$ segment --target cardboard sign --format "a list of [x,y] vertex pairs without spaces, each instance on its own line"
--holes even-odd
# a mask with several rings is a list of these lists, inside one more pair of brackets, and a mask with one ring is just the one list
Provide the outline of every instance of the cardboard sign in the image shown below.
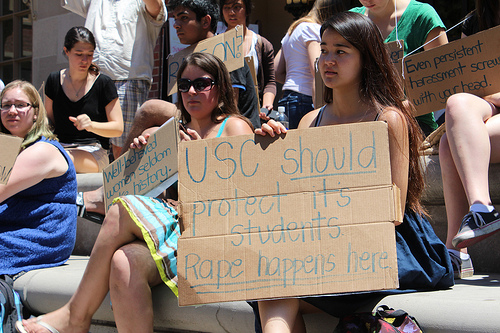
[[4,134],[0,134],[0,145],[1,149],[0,160],[0,184],[7,184],[9,178],[14,164],[18,154],[19,154],[21,145],[23,141],[23,139],[19,137]]
[[141,149],[131,149],[117,159],[111,164],[103,170],[103,180],[105,199],[105,205],[106,211],[111,205],[114,198],[126,195],[143,195],[155,197],[177,180],[178,152],[178,125],[173,117],[154,133],[150,137],[146,146]]
[[180,213],[183,232],[178,244],[179,305],[189,305],[216,302],[302,296],[396,288],[398,284],[394,226],[393,221],[402,221],[399,189],[392,185],[390,167],[387,125],[381,121],[288,131],[286,135],[275,138],[248,135],[180,143],[179,156],[179,185]]
[[394,65],[399,75],[403,74],[402,73],[402,68],[400,63],[400,59],[402,59],[404,55],[404,41],[402,40],[398,40],[400,41],[396,41],[385,43],[386,47],[388,51],[390,60]]
[[176,78],[178,69],[186,57],[193,52],[197,52],[210,53],[216,56],[224,62],[229,72],[235,70],[244,66],[243,41],[243,30],[239,25],[236,28],[219,35],[206,39],[188,47],[168,57],[168,76],[167,80],[168,86],[168,96],[176,92]]
[[468,37],[407,57],[403,61],[404,77],[408,98],[417,107],[417,116],[445,108],[446,100],[453,94],[464,92],[473,94],[482,97],[500,91],[500,76],[498,75],[500,67],[500,26],[477,33]]

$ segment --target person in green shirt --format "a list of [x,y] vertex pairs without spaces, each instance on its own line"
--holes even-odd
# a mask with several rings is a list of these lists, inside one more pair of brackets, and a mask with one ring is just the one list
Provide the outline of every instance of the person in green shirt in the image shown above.
[[[385,43],[395,41],[398,39],[404,41],[404,55],[411,52],[426,44],[422,50],[427,50],[447,43],[448,41],[445,31],[445,27],[439,15],[431,5],[414,0],[359,0],[363,7],[354,7],[350,11],[361,13],[369,17],[381,31]],[[432,112],[417,117],[418,122],[423,131],[426,136],[438,127]],[[434,40],[427,44],[430,40]]]

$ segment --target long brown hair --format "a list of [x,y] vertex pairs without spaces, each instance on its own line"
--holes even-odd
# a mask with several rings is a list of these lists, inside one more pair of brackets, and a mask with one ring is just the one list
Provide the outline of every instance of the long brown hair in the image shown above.
[[[360,89],[360,95],[363,102],[374,106],[380,112],[387,107],[396,107],[407,123],[409,139],[409,163],[408,186],[406,203],[407,207],[418,213],[423,213],[424,209],[419,201],[424,188],[424,181],[420,165],[419,149],[422,139],[422,132],[413,115],[414,107],[405,97],[401,78],[397,73],[394,66],[391,62],[379,30],[371,20],[365,16],[354,12],[343,12],[334,15],[323,24],[321,30],[321,37],[327,29],[333,29],[338,33],[360,52],[362,59],[362,67]],[[332,103],[333,93],[331,88],[325,87],[324,98],[326,103]]]
[[292,23],[289,28],[287,32],[290,36],[294,30],[299,24],[304,22],[321,24],[334,14],[340,12],[347,10],[343,0],[316,0],[313,6],[306,16],[300,18]]

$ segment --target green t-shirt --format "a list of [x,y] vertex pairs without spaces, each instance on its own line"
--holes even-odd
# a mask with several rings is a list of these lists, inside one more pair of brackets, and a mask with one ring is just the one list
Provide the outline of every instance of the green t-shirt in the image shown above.
[[[394,29],[385,40],[386,43],[394,41],[397,39],[404,40],[404,55],[417,49],[425,43],[428,33],[434,29],[439,27],[444,29],[445,28],[444,24],[438,14],[432,6],[426,3],[422,3],[415,0],[411,0],[408,6],[397,23],[398,30]],[[434,130],[438,127],[435,121],[433,112],[417,117],[417,120],[428,125]],[[364,7],[356,7],[349,10],[358,13],[365,14],[366,8]],[[416,52],[424,51],[422,49]]]

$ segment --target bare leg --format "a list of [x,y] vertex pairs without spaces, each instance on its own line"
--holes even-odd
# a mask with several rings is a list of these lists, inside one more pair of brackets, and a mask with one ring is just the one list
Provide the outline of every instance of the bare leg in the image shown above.
[[449,97],[446,108],[446,132],[452,157],[467,196],[469,204],[480,203],[487,205],[491,203],[488,184],[488,172],[490,160],[491,149],[489,136],[486,126],[485,121],[491,117],[497,109],[483,99],[473,95],[467,94],[457,94]]
[[110,280],[110,292],[114,316],[117,328],[119,332],[128,332],[132,333],[143,332],[153,332],[153,309],[151,287],[160,284],[162,281],[154,261],[150,254],[149,249],[143,241],[138,241],[122,247],[115,253],[112,260]]
[[[446,243],[446,248],[459,250],[454,247],[452,243],[452,239],[458,232],[462,219],[467,213],[469,209],[468,201],[457,170],[454,163],[449,146],[446,134],[444,134],[440,141],[439,150],[439,158],[443,184],[443,192],[445,203],[446,213],[448,225]],[[466,252],[466,249],[461,249],[465,252]]]
[[71,158],[74,164],[77,173],[94,173],[99,172],[99,167],[96,160],[91,153],[82,150],[72,149],[68,149],[67,151]]
[[300,313],[299,312],[299,300],[294,298],[290,298],[288,299],[282,299],[263,301],[258,302],[260,317],[262,325],[262,329],[264,333],[285,332],[305,332],[305,327]]
[[[142,239],[141,231],[131,219],[128,213],[121,204],[115,204],[110,208],[101,228],[82,279],[75,293],[67,304],[61,308],[53,312],[46,314],[43,320],[60,331],[65,333],[76,332],[80,333],[84,332],[88,332],[92,317],[104,299],[109,289],[109,283],[112,259],[116,251],[121,247],[138,239]],[[47,330],[39,325],[38,326],[34,320],[24,321],[27,332],[47,332]]]
[[[136,114],[130,131],[121,150],[121,154],[124,154],[128,150],[133,139],[142,134],[145,129],[153,127],[160,126],[172,117],[177,116],[177,108],[174,104],[161,100],[153,99],[145,102],[138,110]],[[102,187],[93,191],[84,192],[84,202],[86,209],[90,212],[105,214],[104,199],[104,193]]]

